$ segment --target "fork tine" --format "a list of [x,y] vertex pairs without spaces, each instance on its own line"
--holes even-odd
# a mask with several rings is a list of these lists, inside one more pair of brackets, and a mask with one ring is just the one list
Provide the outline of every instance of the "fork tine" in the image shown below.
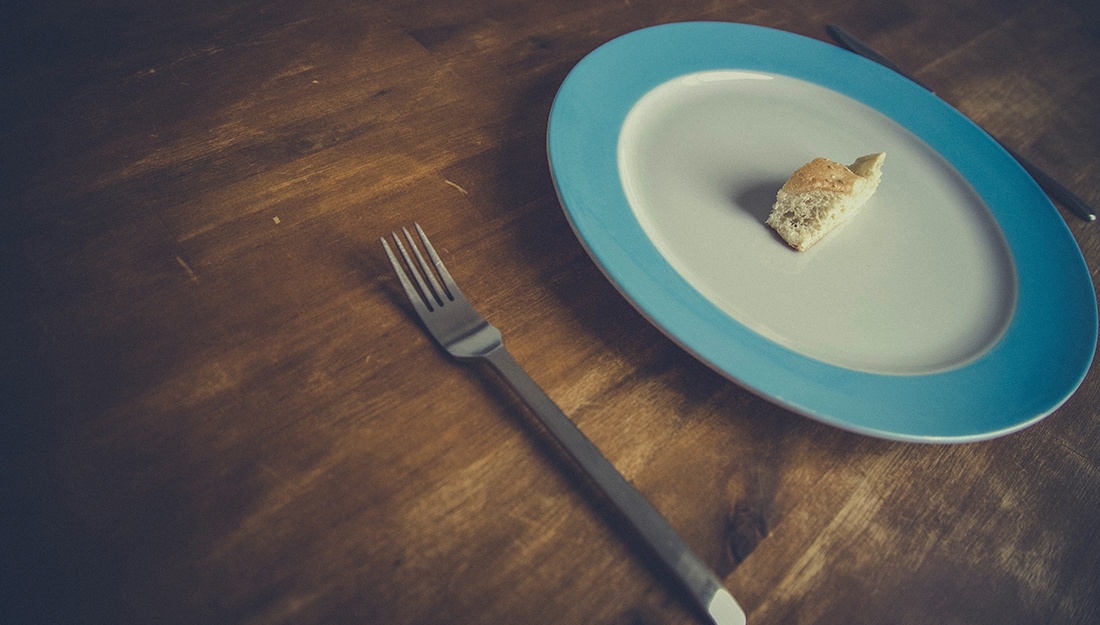
[[[393,237],[409,271],[413,276],[422,293],[424,302],[430,311],[433,308],[432,303],[432,295],[428,290],[427,286],[420,272],[397,234],[393,232]],[[414,251],[417,249],[413,246]]]
[[[410,301],[418,313],[422,316],[431,312],[430,304],[424,300],[413,285],[385,238],[380,238],[389,259]],[[403,256],[408,262],[408,256],[395,233],[394,238]],[[415,267],[410,266],[419,283],[419,276],[415,271]]]
[[453,300],[461,296],[461,292],[428,239],[423,230],[418,223],[414,222],[415,228],[428,253],[431,260],[444,284],[448,297]]
[[[448,293],[441,288],[435,277],[434,273],[424,258],[410,233],[407,228],[402,228],[405,236],[419,264],[423,274],[431,285],[432,289],[432,294],[435,298],[437,303],[441,306],[445,303],[444,299],[450,299]],[[422,240],[426,238],[422,236]]]

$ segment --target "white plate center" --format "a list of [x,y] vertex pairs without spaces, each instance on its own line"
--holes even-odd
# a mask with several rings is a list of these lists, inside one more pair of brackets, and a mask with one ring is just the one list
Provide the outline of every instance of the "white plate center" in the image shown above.
[[[991,347],[1008,327],[1016,301],[1016,278],[1011,253],[990,211],[970,185],[947,161],[916,136],[876,110],[819,85],[780,75],[738,71],[710,71],[678,77],[651,90],[632,108],[621,130],[618,147],[619,173],[629,204],[646,234],[668,262],[688,283],[716,306],[757,333],[802,354],[838,366],[875,373],[910,375],[945,371],[971,362]],[[780,186],[799,166],[819,156],[850,165],[859,155],[887,152],[878,192],[858,213],[804,253],[791,249],[764,223]]]

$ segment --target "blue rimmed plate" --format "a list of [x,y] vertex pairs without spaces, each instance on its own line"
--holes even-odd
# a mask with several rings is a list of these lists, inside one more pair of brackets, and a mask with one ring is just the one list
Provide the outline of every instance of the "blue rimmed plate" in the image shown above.
[[[889,439],[931,442],[960,442],[987,439],[1021,429],[1054,411],[1076,390],[1092,362],[1097,338],[1097,306],[1090,275],[1072,235],[1047,197],[1010,156],[974,124],[933,95],[892,72],[839,48],[797,35],[754,26],[725,23],[679,23],[639,30],[602,45],[579,63],[562,84],[551,111],[548,130],[549,162],[561,203],[576,234],[608,279],[654,324],[699,359],[740,384],[801,414],[842,428]],[[763,223],[779,186],[797,167],[819,155],[848,163],[865,153],[887,152],[882,184],[862,211],[805,253],[793,252]]]

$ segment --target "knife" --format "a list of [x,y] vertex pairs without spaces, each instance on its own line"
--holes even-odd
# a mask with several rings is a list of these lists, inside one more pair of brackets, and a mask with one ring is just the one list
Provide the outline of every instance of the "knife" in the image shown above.
[[[1050,198],[1058,202],[1065,208],[1081,219],[1090,222],[1096,219],[1095,213],[1086,202],[1047,173],[991,134],[986,131],[986,133],[1005,149],[1032,177]],[[883,66],[906,78],[935,95],[933,90],[908,74],[887,58],[837,25],[831,24],[826,27],[827,32],[846,49]]]

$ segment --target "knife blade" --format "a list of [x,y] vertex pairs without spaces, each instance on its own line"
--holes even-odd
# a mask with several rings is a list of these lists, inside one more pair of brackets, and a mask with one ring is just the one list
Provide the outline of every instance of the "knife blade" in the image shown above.
[[[1039,167],[1021,155],[989,132],[984,131],[1013,157],[1038,184],[1050,198],[1084,221],[1090,222],[1096,219],[1094,210],[1082,199]],[[827,32],[843,47],[861,56],[877,63],[893,71],[935,95],[932,89],[904,71],[890,60],[842,28],[834,24],[829,24],[826,28]]]

